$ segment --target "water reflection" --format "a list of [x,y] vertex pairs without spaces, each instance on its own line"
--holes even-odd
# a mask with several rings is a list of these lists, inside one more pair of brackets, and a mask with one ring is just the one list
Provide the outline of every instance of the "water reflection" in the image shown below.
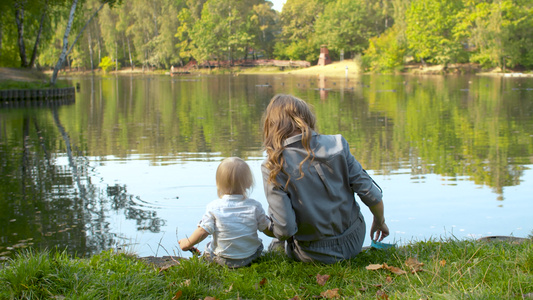
[[[132,195],[126,195],[124,187],[108,187],[106,196],[100,188],[91,182],[89,173],[92,168],[80,150],[79,144],[71,144],[69,134],[62,125],[56,108],[41,110],[10,110],[8,114],[2,114],[2,134],[0,138],[1,173],[0,182],[0,204],[3,208],[0,212],[0,219],[10,221],[4,222],[0,234],[1,256],[6,257],[18,248],[33,246],[45,249],[67,249],[72,255],[85,256],[114,246],[120,238],[118,234],[109,230],[109,216],[123,211],[127,218],[136,220],[140,227],[149,229],[154,232],[159,232],[162,222],[153,211],[133,207]],[[53,122],[42,122],[51,118]]]
[[[467,222],[479,223],[490,215],[502,214],[510,227],[504,229],[506,234],[519,227],[527,235],[533,228],[531,221],[524,221],[533,179],[529,170],[533,163],[533,79],[465,76],[363,76],[359,78],[293,77],[278,75],[240,76],[173,76],[79,77],[67,79],[81,86],[75,104],[48,109],[0,109],[0,219],[4,225],[0,230],[0,257],[5,257],[18,248],[30,245],[41,248],[68,248],[71,253],[82,256],[120,245],[136,245],[133,250],[143,255],[154,255],[160,245],[170,251],[177,243],[176,231],[192,232],[207,203],[215,198],[214,171],[222,157],[241,156],[252,166],[257,184],[252,196],[266,205],[260,182],[259,166],[263,157],[261,146],[261,116],[271,97],[277,93],[290,93],[309,101],[314,107],[317,115],[319,131],[327,134],[340,133],[346,137],[355,156],[378,180],[385,190],[397,237],[420,236],[426,238],[436,235],[435,230],[449,222],[434,215],[436,209],[454,223],[464,227],[465,235],[487,234],[490,230],[482,230]],[[485,211],[492,207],[502,208],[504,202],[511,208],[501,212]],[[465,212],[465,203],[470,203],[480,215]],[[489,199],[497,199],[503,204],[493,205]],[[406,211],[405,207],[415,208],[419,212]]]

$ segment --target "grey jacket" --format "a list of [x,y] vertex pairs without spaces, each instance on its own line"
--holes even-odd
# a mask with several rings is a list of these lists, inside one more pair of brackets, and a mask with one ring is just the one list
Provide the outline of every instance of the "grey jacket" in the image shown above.
[[272,231],[279,240],[286,240],[292,237],[297,241],[306,242],[316,242],[342,236],[345,232],[361,218],[359,206],[355,200],[355,192],[366,206],[372,206],[382,201],[382,193],[380,189],[350,152],[348,142],[340,135],[320,135],[314,132],[309,145],[314,151],[314,159],[305,162],[302,169],[305,175],[302,179],[299,172],[299,164],[308,155],[301,143],[302,135],[293,136],[287,139],[284,144],[286,148],[282,154],[285,160],[284,169],[291,176],[289,185],[285,188],[288,177],[280,171],[276,180],[283,186],[279,188],[268,182],[269,172],[265,165],[266,161],[262,165],[263,179],[266,197],[269,204],[268,213],[272,219]]

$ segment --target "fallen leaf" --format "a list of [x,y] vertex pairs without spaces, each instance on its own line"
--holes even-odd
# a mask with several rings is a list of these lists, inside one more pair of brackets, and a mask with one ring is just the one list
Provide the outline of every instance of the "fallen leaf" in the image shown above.
[[446,264],[446,259],[445,261],[444,259],[440,261],[440,264],[443,268]]
[[339,288],[335,288],[335,289],[325,291],[320,294],[323,298],[332,299],[336,299],[340,298],[340,296],[338,292],[339,290]]
[[267,280],[268,279],[264,278],[259,282],[259,286],[262,287],[266,284]]
[[182,292],[181,290],[177,292],[176,293],[173,297],[172,300],[176,300],[180,298],[182,296]]
[[233,284],[231,284],[229,288],[225,290],[223,290],[227,293],[229,293],[233,288]]
[[376,293],[377,300],[378,299],[388,300],[389,298],[385,291],[381,290],[378,290]]
[[214,297],[208,296],[203,299],[205,300],[218,300]]
[[263,287],[266,283],[267,282],[266,278],[263,278],[260,282],[255,284],[254,286],[257,291],[258,289]]
[[331,275],[323,275],[317,274],[316,276],[317,282],[320,286],[324,286],[327,281],[329,280],[330,276]]
[[416,258],[408,258],[405,262],[406,265],[411,268],[418,268],[425,265],[424,264],[424,263],[419,262]]
[[175,265],[167,265],[165,266],[164,266],[160,268],[159,267],[159,271],[160,273],[165,271],[174,266]]
[[399,275],[407,274],[407,272],[397,267],[391,266],[386,268],[388,269],[388,270],[393,273]]
[[370,270],[377,270],[383,268],[383,264],[371,264],[365,267],[367,268],[365,269]]
[[389,283],[393,282],[392,281],[392,278],[389,276],[386,277],[386,282]]

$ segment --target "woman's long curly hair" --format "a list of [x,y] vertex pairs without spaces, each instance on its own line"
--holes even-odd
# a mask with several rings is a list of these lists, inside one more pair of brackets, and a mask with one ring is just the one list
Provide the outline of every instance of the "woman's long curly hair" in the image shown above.
[[299,163],[300,179],[304,176],[302,169],[304,162],[311,158],[314,154],[310,146],[310,140],[312,133],[315,129],[316,119],[309,105],[304,101],[291,95],[278,94],[272,98],[263,116],[263,146],[267,153],[266,167],[270,170],[268,181],[278,187],[282,186],[276,179],[277,175],[281,172],[288,176],[287,186],[290,180],[290,175],[283,170],[284,159],[282,154],[285,147],[282,143],[289,137],[301,133],[303,146],[307,153],[307,157]]

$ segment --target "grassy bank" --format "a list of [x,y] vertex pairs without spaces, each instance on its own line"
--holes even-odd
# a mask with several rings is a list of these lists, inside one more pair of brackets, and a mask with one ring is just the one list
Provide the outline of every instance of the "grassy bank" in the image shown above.
[[6,263],[0,270],[0,299],[211,299],[385,299],[514,299],[533,298],[533,241],[529,239],[520,243],[504,242],[459,241],[455,240],[418,242],[399,248],[384,250],[367,250],[354,259],[331,265],[326,265],[294,262],[276,253],[268,253],[252,266],[234,270],[208,263],[199,258],[185,259],[170,268],[160,269],[146,263],[133,256],[106,251],[87,259],[72,259],[61,253],[25,251]]
[[[33,69],[2,68],[0,68],[0,90],[21,89],[46,89],[52,87],[50,83],[50,77],[46,74],[40,71]],[[62,88],[70,86],[64,82],[58,81],[54,88]]]

